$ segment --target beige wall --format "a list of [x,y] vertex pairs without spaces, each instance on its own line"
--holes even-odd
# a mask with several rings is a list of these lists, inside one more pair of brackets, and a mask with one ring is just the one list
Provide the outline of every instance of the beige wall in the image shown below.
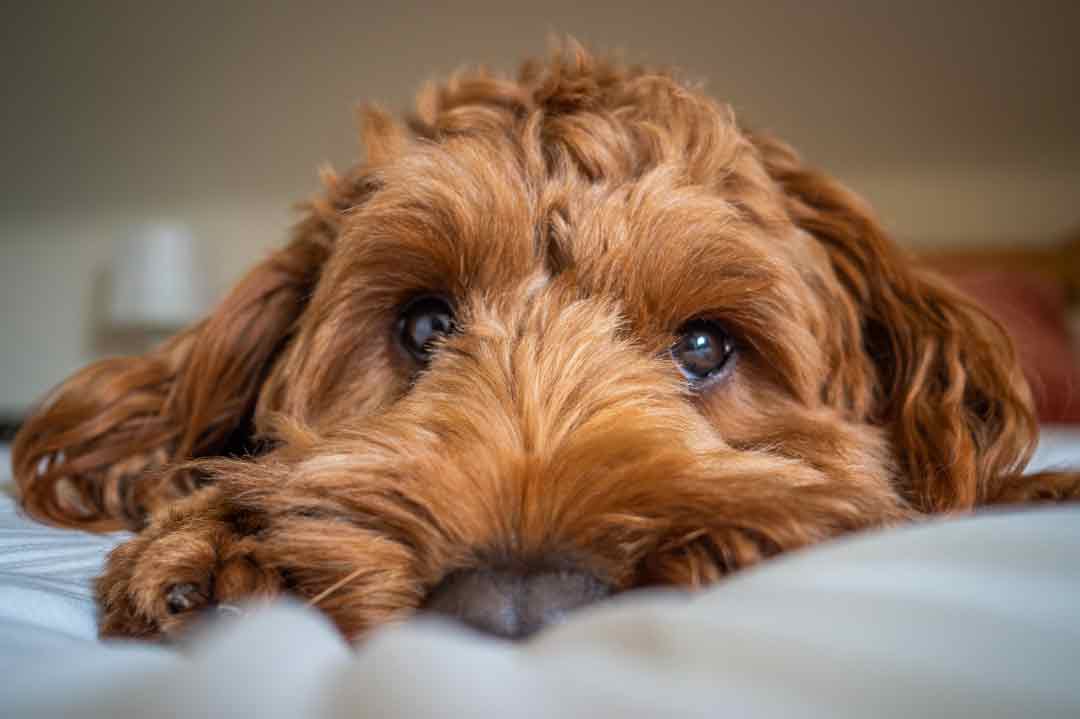
[[866,0],[660,3],[637,0],[605,6],[564,0],[526,5],[490,0],[478,3],[215,3],[203,5],[105,2],[22,4],[8,11],[0,35],[4,108],[0,146],[0,412],[17,410],[96,353],[89,320],[93,278],[107,264],[115,241],[141,221],[180,216],[197,231],[213,286],[221,289],[287,231],[290,203],[316,190],[315,167],[325,159],[344,166],[355,156],[352,104],[371,97],[401,110],[418,84],[469,60],[507,68],[544,49],[549,32],[563,30],[597,46],[623,48],[632,59],[680,65],[755,125],[775,130],[871,199],[896,236],[907,243],[1051,242],[1080,223],[1080,53],[1075,49],[1080,2],[873,2]]
[[130,234],[133,223],[146,218],[182,218],[199,239],[199,249],[215,295],[219,295],[247,266],[284,238],[293,219],[286,202],[264,202],[254,198],[238,203],[210,200],[146,211],[135,216],[125,211],[114,212],[108,209],[75,215],[63,213],[22,222],[11,222],[0,225],[0,307],[4,313],[0,325],[0,416],[17,414],[58,381],[109,349],[95,333],[102,313],[96,284],[109,266],[118,240]]

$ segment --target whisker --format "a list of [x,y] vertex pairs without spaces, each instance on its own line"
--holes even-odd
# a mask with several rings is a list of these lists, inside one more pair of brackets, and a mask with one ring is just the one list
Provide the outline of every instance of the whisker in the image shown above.
[[364,572],[365,568],[360,568],[341,579],[309,600],[306,606],[315,606],[324,599],[338,589],[344,586]]

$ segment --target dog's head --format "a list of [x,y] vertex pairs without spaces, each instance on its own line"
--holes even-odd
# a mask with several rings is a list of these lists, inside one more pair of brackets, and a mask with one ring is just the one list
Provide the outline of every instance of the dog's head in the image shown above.
[[169,491],[131,479],[149,465],[192,458],[235,457],[203,463],[203,471],[283,522],[275,556],[328,586],[351,566],[369,566],[353,591],[335,597],[353,630],[422,603],[428,592],[480,566],[582,568],[608,591],[650,584],[697,585],[767,555],[859,528],[887,524],[919,513],[965,509],[995,493],[998,481],[1025,464],[1036,434],[1027,391],[1006,339],[995,323],[892,245],[862,202],[773,139],[745,132],[728,109],[667,74],[625,68],[575,49],[524,69],[517,81],[467,73],[421,94],[415,116],[403,125],[372,109],[363,122],[367,161],[344,176],[332,175],[290,244],[254,268],[209,317],[149,355],[95,364],[61,387],[24,429],[16,452],[27,508],[60,523],[134,518]]

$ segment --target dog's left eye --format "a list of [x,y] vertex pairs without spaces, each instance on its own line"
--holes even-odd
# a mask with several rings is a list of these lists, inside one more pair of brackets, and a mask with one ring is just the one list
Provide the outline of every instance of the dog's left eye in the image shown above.
[[709,320],[700,319],[691,321],[681,328],[679,338],[671,350],[672,356],[682,372],[692,383],[697,384],[723,376],[731,368],[736,352],[735,342],[727,331],[717,323]]
[[412,301],[404,307],[399,318],[398,331],[399,340],[404,349],[416,360],[422,364],[429,362],[434,344],[441,338],[451,333],[454,328],[453,309],[447,301],[439,297],[425,296]]

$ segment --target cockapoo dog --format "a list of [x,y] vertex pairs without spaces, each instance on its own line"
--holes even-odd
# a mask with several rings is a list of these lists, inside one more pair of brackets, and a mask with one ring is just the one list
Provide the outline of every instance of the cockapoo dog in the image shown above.
[[314,601],[349,638],[422,609],[445,612],[494,635],[523,638],[580,605],[633,588],[657,585],[701,586],[768,557],[846,533],[989,504],[1077,498],[1080,482],[1071,474],[1020,476],[1038,436],[1028,390],[1003,330],[943,280],[916,266],[890,242],[864,203],[772,137],[746,131],[727,108],[668,73],[628,67],[569,45],[544,61],[526,64],[515,81],[477,70],[424,90],[407,122],[370,108],[362,121],[366,160],[344,175],[325,173],[326,195],[311,203],[291,242],[255,267],[209,316],[147,355],[98,361],[60,385],[26,423],[15,443],[15,469],[24,509],[42,521],[96,531],[130,527],[140,534],[113,552],[97,585],[103,636],[169,637],[209,605],[286,592]]

